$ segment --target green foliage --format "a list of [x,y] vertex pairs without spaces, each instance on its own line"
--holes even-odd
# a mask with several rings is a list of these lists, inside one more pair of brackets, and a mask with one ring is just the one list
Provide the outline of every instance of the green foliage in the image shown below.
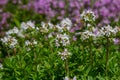
[[[48,33],[42,33],[41,30],[41,26],[40,22],[46,20],[44,20],[45,16],[36,14],[31,11],[28,11],[20,8],[15,5],[8,4],[6,7],[5,11],[9,11],[11,13],[12,21],[9,21],[11,27],[16,26],[17,26],[19,30],[21,23],[22,22],[30,20],[34,20],[38,24],[36,25],[39,29],[40,30],[32,29],[30,28],[23,32],[25,34],[25,38],[22,38],[18,36],[14,35],[18,40],[19,43],[15,48],[11,49],[0,41],[0,61],[3,65],[3,69],[0,68],[0,80],[63,80],[66,74],[66,72],[65,67],[66,69],[65,61],[61,59],[62,58],[58,55],[58,51],[62,51],[65,47],[66,48],[72,53],[68,59],[69,77],[72,78],[76,76],[78,80],[119,80],[120,78],[120,61],[119,63],[120,57],[120,44],[115,45],[112,40],[113,39],[109,38],[109,45],[108,47],[106,37],[103,37],[94,42],[95,41],[91,38],[84,41],[79,38],[82,36],[77,36],[77,41],[73,41],[71,37],[70,42],[71,42],[69,46],[61,47],[56,47],[55,44],[55,37],[49,38],[48,39],[48,34],[51,32],[58,32],[50,29]],[[35,45],[25,46],[25,40],[29,40],[33,42],[34,38],[38,43]],[[107,49],[105,48],[109,48],[108,64],[107,69],[107,76],[106,73],[106,57]],[[73,37],[76,34],[65,31],[67,32],[66,33]],[[24,5],[25,4],[29,1],[28,0],[24,1],[25,0],[22,0]],[[52,23],[53,21],[56,25],[57,20],[53,18]],[[120,33],[118,33],[115,37],[120,37]],[[95,22],[91,22],[93,27],[94,25],[95,27]],[[84,30],[81,30],[77,32],[81,32]],[[87,29],[87,26],[85,26],[85,29]],[[30,47],[30,50],[27,49]]]

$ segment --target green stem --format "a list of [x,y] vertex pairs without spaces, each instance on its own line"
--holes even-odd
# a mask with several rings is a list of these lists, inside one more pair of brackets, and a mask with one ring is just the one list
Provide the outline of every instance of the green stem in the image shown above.
[[65,63],[65,64],[66,76],[70,77],[69,76],[69,69],[68,64],[68,60],[66,58]]
[[107,75],[108,71],[107,73],[108,69],[108,62],[109,50],[109,38],[107,36],[107,40],[106,49],[106,69],[105,73],[106,71],[106,77]]
[[90,46],[90,59],[91,67],[93,65],[93,61],[92,50],[92,41],[91,38],[89,42],[90,44],[89,48]]
[[90,53],[91,63],[91,67],[93,65],[93,61],[92,50],[90,46]]
[[95,0],[91,0],[91,8],[95,7],[94,6]]
[[14,57],[16,54],[16,48],[14,48]]

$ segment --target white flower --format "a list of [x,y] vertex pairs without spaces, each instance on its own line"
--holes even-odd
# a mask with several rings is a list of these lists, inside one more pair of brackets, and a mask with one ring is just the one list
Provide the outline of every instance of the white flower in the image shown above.
[[81,18],[86,21],[95,21],[95,17],[96,17],[93,11],[89,10],[85,11],[87,10],[83,11],[82,15],[81,13]]
[[22,30],[20,30],[17,34],[18,36],[24,38],[25,37]]
[[66,46],[70,44],[69,37],[68,35],[64,34],[63,34],[61,38],[62,39],[61,44],[62,42],[63,46]]
[[16,33],[16,35],[19,31],[17,27],[14,27],[13,29],[13,33]]
[[22,22],[20,28],[21,26],[21,30],[25,30],[29,28],[28,27],[25,22]]
[[62,60],[68,59],[67,58],[71,53],[65,48],[63,52],[58,52],[58,55],[60,55]]
[[26,46],[29,46],[32,45],[30,46],[35,45],[37,44],[37,42],[36,40],[33,40],[32,42],[28,40],[26,40],[25,43]]
[[81,39],[84,40],[88,39],[93,36],[95,35],[91,32],[87,30],[81,33]]
[[48,34],[48,38],[50,38],[54,36],[52,35],[54,34],[50,33]]
[[53,29],[54,25],[50,22],[48,22],[48,25],[50,29]]
[[9,31],[6,32],[7,35],[13,34],[17,34],[19,31],[20,30],[16,27],[14,27],[14,28],[9,30]]
[[46,28],[46,26],[45,22],[41,22],[41,24],[42,28]]
[[101,36],[100,32],[98,28],[94,28],[93,26],[92,31],[94,40],[95,39],[100,37]]
[[66,46],[70,44],[69,37],[68,35],[64,33],[65,34],[57,34],[57,36],[55,42],[56,40],[56,46],[59,47],[61,43],[62,46]]
[[77,80],[76,76],[74,76],[73,80]]
[[87,27],[91,27],[92,25],[88,23],[87,26]]
[[35,41],[34,39],[33,44],[36,45],[37,43],[36,39]]
[[63,32],[63,27],[61,27],[58,23],[55,27],[57,28],[58,32]]
[[39,29],[37,26],[36,28],[37,32]]
[[56,46],[59,47],[60,45],[59,40],[57,38],[55,41]]
[[112,33],[115,34],[120,31],[119,30],[119,29],[116,25],[115,29],[114,27]]
[[32,41],[32,42],[28,40],[26,40],[25,43],[25,45],[27,49],[27,51],[30,51],[32,46],[33,48],[35,44],[36,45],[37,45],[37,41],[35,40]]
[[28,40],[26,40],[25,43],[26,46],[28,46],[32,43]]
[[13,39],[12,37],[11,42],[9,47],[11,48],[14,48],[17,43],[17,40],[14,38]]
[[69,80],[69,78],[67,76],[63,79],[65,80]]
[[0,65],[0,69],[3,69],[3,66],[1,62]]
[[34,29],[35,28],[35,24],[31,21],[29,21],[26,23],[29,27]]
[[25,30],[29,28],[35,29],[33,28],[35,28],[35,24],[33,22],[29,21],[28,22],[24,23],[26,22],[22,22],[21,25],[21,30]]
[[70,19],[68,18],[66,18],[62,20],[60,24],[61,24],[62,27],[67,29],[69,31],[71,29],[72,25],[72,23]]
[[108,36],[108,37],[113,34],[115,35],[118,31],[118,27],[113,28],[109,25],[105,26],[103,26],[100,30],[101,35],[104,36]]
[[30,51],[32,49],[28,47],[27,50],[28,51]]
[[16,39],[14,38],[16,37],[12,37],[8,35],[9,36],[6,36],[2,38],[1,39],[1,40],[4,44],[9,46],[9,48],[14,48],[17,44],[18,43]]
[[41,22],[41,32],[45,32],[45,33],[49,31],[48,27],[45,22]]
[[[6,34],[6,35],[10,36],[8,35],[15,34],[20,37],[25,37],[23,34],[23,29],[20,29],[20,30],[16,27],[14,27],[14,28],[7,31]],[[20,24],[23,25],[25,23]]]

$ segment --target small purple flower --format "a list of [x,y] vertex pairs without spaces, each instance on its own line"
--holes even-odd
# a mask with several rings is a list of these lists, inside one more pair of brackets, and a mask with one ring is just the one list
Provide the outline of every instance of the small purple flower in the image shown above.
[[60,8],[64,8],[65,6],[64,2],[63,1],[59,1],[58,5],[59,7]]
[[76,41],[77,39],[77,37],[75,36],[73,36],[73,40]]
[[103,17],[107,17],[109,13],[109,11],[106,7],[102,7],[100,10],[100,15],[105,16]]
[[119,44],[120,43],[120,39],[116,38],[113,39],[114,44]]
[[9,0],[0,0],[0,5],[5,5],[8,1]]

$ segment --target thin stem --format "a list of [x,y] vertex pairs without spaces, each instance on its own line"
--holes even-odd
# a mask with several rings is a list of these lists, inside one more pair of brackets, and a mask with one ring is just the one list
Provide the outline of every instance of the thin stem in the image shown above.
[[90,53],[91,63],[91,67],[93,65],[93,61],[92,50],[90,46]]
[[91,6],[93,9],[95,1],[95,0],[91,0]]
[[90,59],[91,67],[93,65],[93,61],[92,50],[92,41],[91,38],[89,42],[90,44],[89,48],[90,46]]
[[69,76],[69,69],[68,64],[68,60],[66,58],[65,63],[65,64],[66,76],[70,77]]
[[106,75],[107,77],[108,66],[108,62],[109,50],[109,38],[107,36],[107,40],[106,49]]
[[14,48],[14,55],[16,55],[16,48]]

